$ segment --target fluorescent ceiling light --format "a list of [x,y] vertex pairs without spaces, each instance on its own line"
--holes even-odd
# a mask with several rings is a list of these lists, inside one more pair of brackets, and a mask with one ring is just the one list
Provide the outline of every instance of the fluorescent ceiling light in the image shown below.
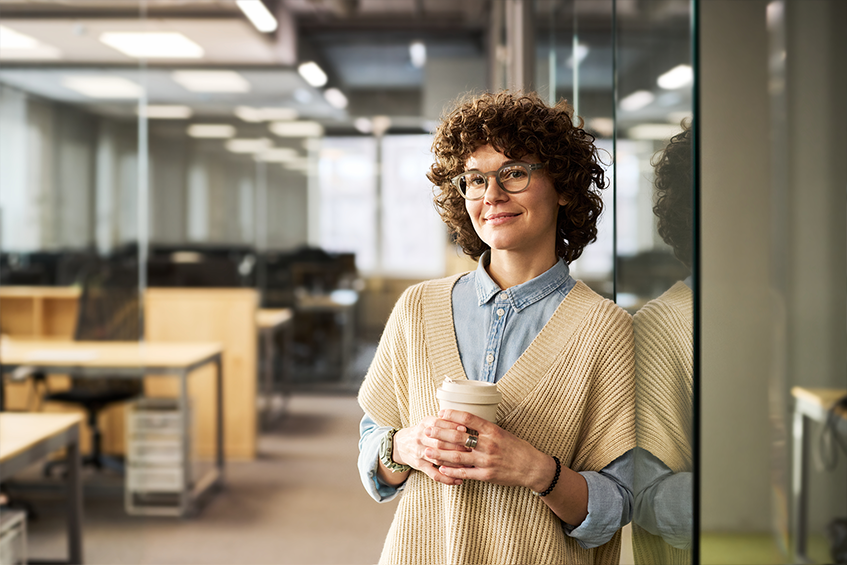
[[234,126],[227,124],[192,124],[187,129],[187,134],[192,137],[197,138],[208,138],[213,139],[230,138],[234,136],[236,132],[236,128]]
[[257,108],[246,106],[237,106],[234,111],[235,115],[244,121],[258,123],[256,122],[283,120],[295,120],[298,116],[297,111],[291,108],[277,107],[271,107]]
[[384,134],[391,126],[391,119],[387,116],[381,115],[377,115],[379,116],[374,116],[372,120],[373,132],[375,135],[380,136]]
[[323,87],[327,82],[328,78],[324,71],[314,62],[305,62],[298,66],[298,72],[308,84],[314,87]]
[[612,137],[614,133],[614,122],[612,118],[606,117],[596,117],[590,119],[588,122],[588,127],[604,137]]
[[203,48],[180,33],[174,32],[104,32],[99,38],[101,42],[131,57],[138,58],[202,58],[204,54]]
[[75,76],[63,76],[62,81],[63,86],[91,98],[112,99],[134,99],[140,97],[143,91],[140,85],[125,78],[121,77],[105,75],[77,75]]
[[312,121],[278,121],[270,124],[269,128],[271,132],[280,137],[321,137],[324,133],[324,129],[320,123]]
[[190,107],[183,105],[148,105],[145,112],[148,119],[188,119],[193,113]]
[[61,57],[61,53],[59,49],[43,43],[32,37],[16,31],[6,26],[0,25],[0,58],[7,59],[57,59]]
[[348,104],[348,100],[344,94],[340,90],[336,88],[329,88],[324,92],[324,96],[328,103],[334,107],[338,109],[342,109],[346,108]]
[[416,68],[422,68],[426,62],[426,45],[421,41],[416,41],[411,43],[409,48],[410,52],[410,57],[412,65]]
[[256,155],[256,160],[267,162],[271,162],[284,163],[302,159],[302,157],[296,149],[288,148],[270,148]]
[[367,134],[373,132],[373,126],[371,120],[365,117],[358,117],[354,122],[354,126],[360,133]]
[[278,26],[277,20],[260,0],[237,0],[237,5],[258,31],[265,33],[272,32],[276,30]]
[[13,49],[17,50],[36,49],[41,43],[36,39],[7,27],[0,24],[0,49]]
[[637,140],[668,140],[674,135],[681,132],[680,126],[675,124],[651,123],[644,123],[630,128],[627,132],[629,138]]
[[260,153],[271,147],[271,140],[267,138],[256,138],[252,139],[244,138],[239,138],[237,139],[231,139],[226,142],[226,149],[231,152],[236,153]]
[[684,121],[690,122],[692,118],[692,113],[689,111],[677,111],[668,113],[667,118],[670,123],[679,124]]
[[567,68],[572,68],[576,65],[577,66],[583,61],[589,52],[589,49],[587,45],[577,43],[575,50],[571,55],[566,62]]
[[652,92],[645,90],[638,90],[627,96],[620,101],[620,108],[626,111],[635,111],[643,108],[652,103],[655,98],[654,94]]
[[193,92],[217,93],[224,92],[250,92],[250,83],[241,75],[235,71],[217,70],[180,70],[171,72],[172,79],[186,89]]
[[662,88],[668,90],[673,90],[690,85],[693,81],[693,68],[689,65],[679,65],[659,76],[656,83]]

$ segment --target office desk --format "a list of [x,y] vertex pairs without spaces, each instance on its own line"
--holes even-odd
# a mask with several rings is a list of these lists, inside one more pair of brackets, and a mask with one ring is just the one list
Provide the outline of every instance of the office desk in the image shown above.
[[[16,413],[0,413],[0,480],[4,480],[32,464],[43,459],[56,450],[67,448],[67,456],[70,462],[67,480],[67,513],[68,563],[81,564],[83,560],[82,527],[83,512],[79,444],[79,425],[83,417],[78,414]],[[28,560],[31,564],[38,561]]]
[[[808,563],[807,551],[808,471],[809,442],[808,433],[810,420],[825,423],[831,407],[841,398],[847,395],[847,389],[811,389],[800,387],[793,387],[791,393],[794,398],[792,459],[792,523],[794,531],[793,563]],[[843,434],[847,434],[847,410],[839,409],[837,413],[836,428]]]
[[341,330],[340,356],[338,372],[335,376],[343,380],[348,379],[353,357],[355,342],[355,307],[359,298],[358,294],[355,290],[341,289],[325,294],[298,293],[295,298],[295,311],[300,313],[321,312],[333,313]]
[[[204,492],[223,483],[224,469],[223,434],[222,347],[216,343],[96,342],[32,339],[14,339],[6,337],[0,340],[0,359],[3,373],[14,371],[17,367],[26,366],[37,372],[52,373],[62,373],[84,378],[141,378],[147,375],[163,375],[179,377],[179,409],[187,414],[188,390],[188,377],[191,372],[207,364],[213,364],[216,369],[216,443],[215,466],[187,490],[182,506],[185,510]],[[187,457],[184,463],[184,477],[191,477],[190,461]],[[188,419],[183,419],[185,437],[191,436]],[[0,410],[2,407],[2,396],[0,396]]]
[[[285,331],[285,341],[286,345],[283,372],[283,381],[291,375],[292,335],[293,312],[289,307],[280,309],[259,309],[256,313],[256,322],[263,350],[262,357],[261,379],[263,396],[260,412],[263,424],[267,426],[273,419],[272,403],[276,389],[274,381],[274,365],[277,349],[274,337],[277,331]],[[282,391],[284,397],[286,393],[285,387]]]

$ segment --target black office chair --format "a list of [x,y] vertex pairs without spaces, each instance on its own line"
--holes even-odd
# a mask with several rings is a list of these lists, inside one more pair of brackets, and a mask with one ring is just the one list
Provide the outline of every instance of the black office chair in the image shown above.
[[[111,262],[101,265],[95,272],[87,277],[80,300],[75,339],[91,341],[136,341],[142,336],[138,291],[138,269],[136,264],[123,264]],[[136,379],[100,377],[94,378],[72,377],[71,389],[45,394],[45,400],[75,404],[85,409],[91,434],[91,452],[83,458],[83,465],[89,465],[99,469],[108,468],[119,472],[123,472],[123,463],[117,459],[102,453],[101,446],[102,435],[97,421],[99,413],[112,404],[129,400],[143,394],[143,380]],[[45,474],[51,474],[52,464],[45,469]]]

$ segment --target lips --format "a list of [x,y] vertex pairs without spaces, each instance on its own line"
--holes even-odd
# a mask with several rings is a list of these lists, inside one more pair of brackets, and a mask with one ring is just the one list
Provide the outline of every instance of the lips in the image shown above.
[[493,214],[484,218],[485,222],[491,225],[497,225],[505,223],[514,218],[520,215],[519,213],[496,213],[498,214]]

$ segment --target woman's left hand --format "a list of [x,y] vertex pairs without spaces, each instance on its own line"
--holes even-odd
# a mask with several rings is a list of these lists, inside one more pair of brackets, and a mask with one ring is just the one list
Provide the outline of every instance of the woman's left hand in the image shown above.
[[[438,413],[438,418],[462,425],[479,433],[476,447],[467,451],[441,450],[427,447],[426,458],[437,463],[442,474],[459,479],[479,480],[505,486],[523,486],[539,492],[547,488],[555,471],[555,463],[551,457],[536,449],[532,445],[484,419],[463,411],[445,409]],[[432,427],[426,431],[429,436],[448,443],[464,443],[469,434],[452,429]]]

